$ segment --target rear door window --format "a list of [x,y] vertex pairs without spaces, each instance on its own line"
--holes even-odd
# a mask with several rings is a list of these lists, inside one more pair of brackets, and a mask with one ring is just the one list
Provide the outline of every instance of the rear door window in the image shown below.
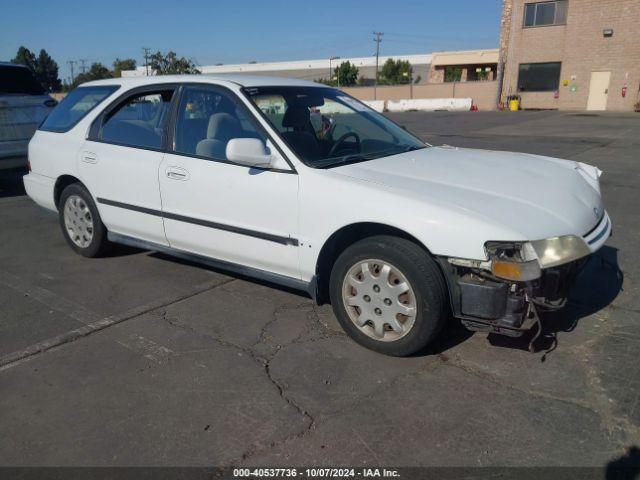
[[41,84],[35,78],[31,70],[25,67],[14,65],[0,65],[0,95],[43,95],[45,92]]
[[74,126],[97,105],[120,87],[116,86],[96,86],[94,87],[80,87],[70,92],[52,112],[41,125],[40,130],[56,132],[65,132],[69,130]]
[[170,105],[173,94],[173,89],[136,94],[128,98],[109,113],[103,123],[100,133],[99,140],[104,142],[140,148],[157,149],[162,148],[165,130],[168,121]]

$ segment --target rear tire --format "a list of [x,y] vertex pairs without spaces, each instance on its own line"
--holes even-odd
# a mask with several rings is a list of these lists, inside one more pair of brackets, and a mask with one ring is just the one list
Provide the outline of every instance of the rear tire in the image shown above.
[[80,255],[87,257],[98,257],[104,255],[111,245],[107,238],[107,230],[101,220],[99,213],[91,195],[84,186],[75,182],[64,189],[59,200],[59,222],[66,241],[73,250]]
[[374,351],[393,356],[408,356],[421,350],[437,336],[448,316],[448,296],[445,281],[436,263],[425,250],[411,241],[397,237],[380,235],[358,241],[343,251],[334,264],[330,280],[330,297],[334,312],[343,329],[358,343]]

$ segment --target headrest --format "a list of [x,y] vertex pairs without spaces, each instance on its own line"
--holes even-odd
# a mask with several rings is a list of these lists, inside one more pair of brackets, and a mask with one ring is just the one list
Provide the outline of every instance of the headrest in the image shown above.
[[310,112],[308,108],[303,106],[295,105],[291,105],[285,112],[283,117],[282,124],[283,127],[298,128],[303,128],[307,126],[310,121]]
[[239,137],[241,131],[239,121],[228,113],[217,113],[212,115],[209,120],[207,132],[207,139],[214,139],[226,142],[233,138]]

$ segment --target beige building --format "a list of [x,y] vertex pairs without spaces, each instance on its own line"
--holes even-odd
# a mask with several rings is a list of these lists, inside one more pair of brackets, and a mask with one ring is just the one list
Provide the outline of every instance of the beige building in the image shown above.
[[491,49],[487,50],[458,51],[442,52],[435,52],[432,54],[431,65],[429,72],[429,83],[461,82],[482,81],[490,81],[495,80],[498,61],[498,49]]
[[499,76],[502,87],[501,101],[505,101],[508,95],[521,95],[521,108],[530,109],[594,110],[631,111],[640,99],[640,0],[558,0],[552,1],[504,0],[501,28]]
[[[379,56],[379,71],[388,59],[407,61],[411,64],[413,84],[417,85],[429,83],[488,81],[495,80],[498,61],[498,49],[438,52],[426,54]],[[295,78],[314,81],[320,79],[328,79],[342,62],[349,62],[357,67],[360,79],[367,79],[366,85],[373,84],[376,74],[376,56],[368,57],[333,57],[324,59],[271,62],[253,62],[241,64],[224,64],[199,66],[200,71],[204,74],[240,73],[277,76]],[[122,72],[123,76],[143,76],[147,72],[143,65],[134,70]]]

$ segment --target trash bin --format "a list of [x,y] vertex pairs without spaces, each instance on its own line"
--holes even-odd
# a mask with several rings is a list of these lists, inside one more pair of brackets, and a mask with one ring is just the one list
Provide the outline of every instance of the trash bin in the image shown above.
[[508,102],[509,110],[512,111],[518,111],[520,108],[520,100],[521,102],[520,96],[516,95],[513,95],[508,97]]

